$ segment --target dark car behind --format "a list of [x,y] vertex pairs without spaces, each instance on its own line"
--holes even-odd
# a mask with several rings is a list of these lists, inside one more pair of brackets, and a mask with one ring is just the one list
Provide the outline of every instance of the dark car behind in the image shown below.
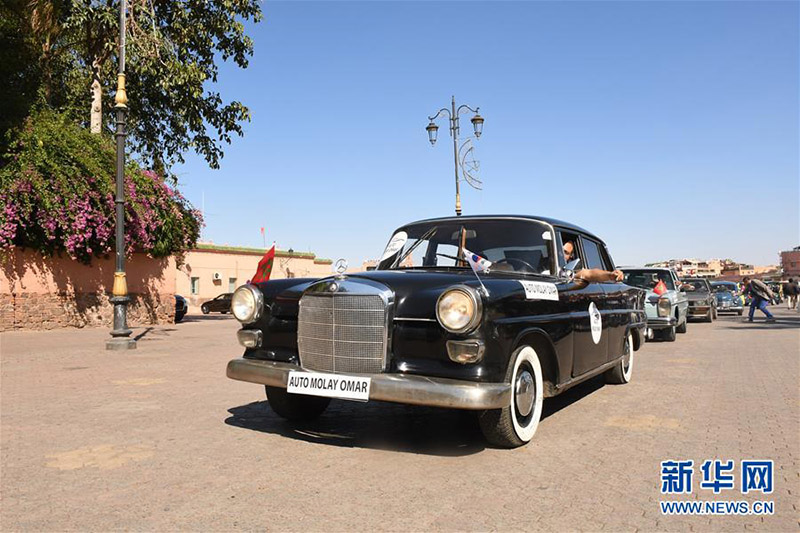
[[682,285],[688,286],[686,291],[689,301],[689,318],[696,319],[702,319],[703,321],[710,322],[717,318],[717,313],[716,300],[712,292],[711,287],[707,279],[703,278],[694,277],[692,278],[681,278]]
[[175,294],[175,322],[177,323],[182,321],[186,314],[188,310],[188,304],[185,298],[180,295]]
[[206,302],[201,305],[201,310],[204,315],[212,312],[229,313],[231,309],[231,298],[233,293],[224,293],[219,295],[215,298]]
[[738,290],[737,284],[733,282],[721,281],[711,283],[712,290],[714,294],[716,302],[716,308],[718,313],[722,313],[726,312],[737,313],[741,316],[743,313],[743,308],[741,296]]

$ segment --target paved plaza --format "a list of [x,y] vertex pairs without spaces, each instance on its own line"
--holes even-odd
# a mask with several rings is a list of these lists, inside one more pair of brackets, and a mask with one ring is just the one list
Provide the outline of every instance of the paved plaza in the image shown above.
[[[777,324],[744,323],[740,317],[726,316],[712,324],[694,323],[675,343],[651,342],[638,352],[631,384],[611,387],[597,378],[545,403],[545,415],[531,444],[513,451],[487,448],[470,413],[378,403],[335,402],[317,422],[293,427],[272,413],[259,386],[226,379],[225,363],[242,352],[235,339],[237,321],[219,315],[190,316],[181,324],[135,329],[139,349],[128,353],[105,352],[106,329],[3,333],[0,337],[0,442],[2,449],[0,527],[4,530],[283,530],[306,531],[385,530],[742,530],[797,531],[800,512],[800,315],[775,307]],[[774,494],[741,496],[738,489],[718,494],[699,490],[699,467],[693,493],[683,497],[660,495],[660,461],[691,458],[698,465],[707,459],[774,459]],[[675,517],[660,514],[661,500],[772,500],[776,508],[773,516]]]

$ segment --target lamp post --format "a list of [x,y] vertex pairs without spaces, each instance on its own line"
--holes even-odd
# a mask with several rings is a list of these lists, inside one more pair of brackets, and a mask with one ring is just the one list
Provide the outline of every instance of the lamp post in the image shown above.
[[132,332],[127,325],[127,305],[129,301],[126,279],[125,266],[124,218],[125,212],[124,186],[125,146],[127,105],[128,101],[125,86],[125,44],[126,0],[120,0],[119,68],[115,100],[116,122],[116,193],[115,204],[116,226],[116,267],[114,278],[111,301],[114,305],[112,338],[106,341],[106,350],[127,350],[136,348],[136,340],[129,338]]
[[442,115],[447,115],[450,123],[450,133],[453,140],[454,164],[456,194],[455,207],[456,215],[461,216],[461,204],[460,195],[458,149],[459,119],[460,113],[468,111],[475,113],[471,120],[476,138],[480,138],[484,121],[479,112],[478,106],[474,109],[465,104],[456,107],[454,95],[451,100],[451,108],[443,108],[438,111],[436,115],[428,117],[429,123],[426,128],[431,145],[434,146],[437,139],[438,127],[434,121]]

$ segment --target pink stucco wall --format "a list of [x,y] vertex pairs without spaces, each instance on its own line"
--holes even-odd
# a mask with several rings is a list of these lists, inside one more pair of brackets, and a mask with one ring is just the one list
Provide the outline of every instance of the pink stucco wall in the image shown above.
[[[111,305],[108,300],[112,287],[115,268],[114,256],[94,259],[88,266],[66,257],[45,257],[36,252],[17,248],[0,257],[0,331],[12,329],[50,329],[54,327],[111,325]],[[129,320],[131,325],[164,323],[173,320],[176,267],[174,258],[154,259],[142,254],[134,254],[126,264],[128,291],[131,297]]]
[[[90,265],[85,265],[67,257],[45,257],[32,250],[17,249],[0,263],[0,292],[44,294],[60,292],[110,292],[113,282],[115,267],[115,256],[111,255],[106,258],[95,258]],[[175,293],[175,258],[153,259],[144,254],[138,253],[127,259],[126,266],[128,288],[129,292],[138,293],[149,291],[160,293]]]

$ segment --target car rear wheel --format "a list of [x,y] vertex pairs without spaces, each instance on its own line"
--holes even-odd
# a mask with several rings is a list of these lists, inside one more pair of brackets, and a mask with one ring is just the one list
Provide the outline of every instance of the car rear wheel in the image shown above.
[[330,402],[330,398],[293,394],[288,393],[285,388],[265,386],[266,395],[270,405],[274,412],[283,418],[292,421],[306,421],[315,419],[325,411]]
[[515,351],[506,375],[506,381],[512,384],[510,403],[505,408],[482,411],[479,416],[479,424],[486,439],[493,445],[507,448],[518,447],[530,441],[534,435],[541,417],[544,394],[542,369],[538,356],[531,346],[522,346]]
[[626,339],[624,349],[625,353],[617,365],[605,372],[604,377],[606,383],[613,384],[625,384],[631,381],[634,359],[634,354],[632,338],[630,333]]
[[209,309],[206,305],[202,305],[204,306],[201,306],[201,310],[203,314],[209,314]]

